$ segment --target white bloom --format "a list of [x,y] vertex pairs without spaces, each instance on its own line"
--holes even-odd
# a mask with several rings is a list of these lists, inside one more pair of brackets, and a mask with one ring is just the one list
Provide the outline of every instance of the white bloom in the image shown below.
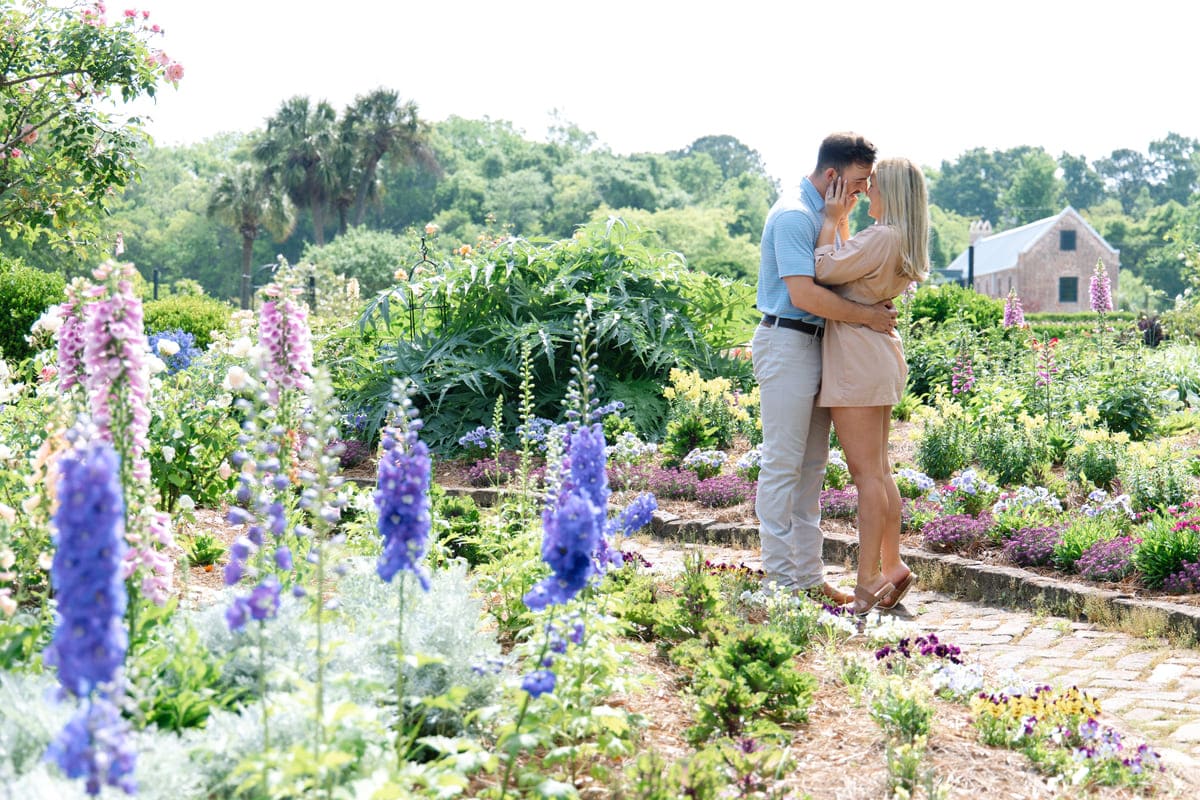
[[164,361],[152,353],[147,355],[146,363],[150,374],[153,375],[159,374],[167,370],[167,366]]
[[31,495],[21,502],[21,509],[27,514],[32,514],[37,508],[40,503],[40,497],[37,495]]
[[8,594],[8,590],[4,590],[0,595],[0,611],[7,617],[11,617],[17,609],[17,602]]
[[178,498],[177,503],[179,510],[186,512],[190,512],[194,510],[195,506],[195,502],[189,495],[183,494]]
[[229,408],[232,404],[233,399],[231,394],[223,393],[209,401],[210,405],[217,408]]
[[9,524],[13,524],[16,518],[16,514],[15,510],[6,504],[0,503],[0,519]]
[[160,339],[157,343],[157,350],[159,355],[169,357],[178,353],[181,348],[178,343],[170,339]]
[[5,444],[0,443],[0,461],[7,461],[13,459],[13,453],[10,447]]
[[218,476],[223,480],[227,480],[233,475],[233,469],[227,461],[223,460],[217,470]]
[[52,335],[56,333],[62,327],[63,323],[61,308],[57,303],[46,310],[33,325],[30,332],[34,334],[44,331]]
[[0,569],[8,570],[10,568],[15,564],[16,557],[14,553],[11,549],[6,548],[0,552]]
[[176,455],[176,450],[170,446],[163,446],[161,449],[161,454],[165,463],[172,463]]
[[231,391],[239,391],[246,388],[252,384],[252,380],[249,374],[244,368],[237,366],[233,366],[229,370],[225,378],[222,383],[222,388]]
[[53,564],[53,555],[48,552],[42,552],[38,558],[38,566],[43,570],[49,572]]
[[254,342],[248,337],[243,336],[236,339],[229,345],[229,354],[238,358],[244,358],[249,355],[254,346]]

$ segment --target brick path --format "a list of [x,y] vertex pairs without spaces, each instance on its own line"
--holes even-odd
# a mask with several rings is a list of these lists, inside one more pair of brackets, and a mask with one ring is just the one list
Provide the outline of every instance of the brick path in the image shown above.
[[[1024,610],[995,608],[983,603],[958,600],[941,593],[923,590],[917,585],[902,604],[923,629],[960,648],[968,662],[981,663],[993,678],[1010,669],[1026,680],[1058,686],[1077,686],[1100,701],[1105,718],[1117,727],[1144,739],[1175,767],[1200,777],[1200,650],[1174,647],[1162,639],[1138,638],[1091,624]],[[695,546],[659,540],[626,543],[625,548],[638,550],[660,570],[681,569],[684,549]],[[701,544],[707,559],[759,568],[760,550]],[[847,588],[854,580],[841,566],[826,566],[829,579]]]

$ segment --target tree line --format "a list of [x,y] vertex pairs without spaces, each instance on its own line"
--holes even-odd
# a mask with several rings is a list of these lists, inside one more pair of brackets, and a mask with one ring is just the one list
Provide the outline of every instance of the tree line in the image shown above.
[[[754,280],[762,223],[781,189],[756,151],[729,135],[704,136],[676,151],[619,155],[600,144],[596,135],[556,116],[545,140],[534,141],[505,121],[454,117],[438,122],[423,120],[415,103],[388,87],[367,91],[341,110],[303,95],[285,100],[260,130],[220,136],[182,147],[157,147],[146,141],[136,119],[119,125],[93,97],[151,95],[160,81],[177,84],[183,67],[163,64],[144,19],[98,26],[47,6],[34,5],[34,13],[6,12],[6,28],[18,32],[0,46],[9,68],[0,83],[7,113],[0,123],[0,255],[70,276],[85,271],[122,236],[126,254],[144,274],[185,291],[188,286],[245,304],[280,255],[289,260],[314,259],[338,242],[361,259],[390,260],[375,270],[384,276],[418,259],[414,235],[430,225],[444,251],[506,236],[568,238],[582,223],[613,216],[655,232],[658,245],[682,253],[692,267],[717,275]],[[969,222],[987,218],[998,231],[1048,216],[1071,204],[1122,254],[1122,295],[1137,309],[1160,309],[1189,285],[1183,254],[1200,246],[1200,141],[1170,131],[1143,151],[1120,149],[1094,162],[1068,152],[1055,157],[1034,145],[991,151],[977,147],[926,171],[931,193],[934,266],[943,267],[966,247]],[[73,62],[100,48],[105,58]],[[856,212],[858,225],[868,224],[863,203]]]

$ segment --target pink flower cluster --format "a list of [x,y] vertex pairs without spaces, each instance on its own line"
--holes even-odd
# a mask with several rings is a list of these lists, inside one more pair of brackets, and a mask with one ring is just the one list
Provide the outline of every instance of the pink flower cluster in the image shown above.
[[1025,324],[1024,314],[1020,299],[1012,289],[1005,300],[1003,323],[1004,328],[1013,327],[1023,327]]
[[951,382],[952,394],[956,395],[969,393],[975,385],[975,378],[972,361],[969,355],[963,353],[958,355],[952,369]]
[[[259,316],[259,338],[265,357],[266,380],[269,400],[272,404],[278,404],[281,390],[307,391],[311,384],[312,362],[311,334],[307,322],[307,308],[287,298],[269,300],[263,304]],[[278,298],[281,292],[277,287],[268,287],[268,293]]]
[[168,597],[174,562],[160,549],[173,543],[167,516],[154,511],[150,502],[145,502],[151,483],[148,436],[151,418],[149,406],[149,349],[144,330],[142,304],[132,288],[133,265],[107,262],[94,271],[95,284],[78,284],[68,287],[68,300],[61,306],[63,323],[57,332],[59,386],[64,392],[79,384],[84,390],[97,438],[112,443],[122,459],[122,480],[129,512],[125,535],[131,546],[124,563],[126,577],[138,571],[142,576],[142,594],[159,604]]
[[1098,261],[1090,282],[1090,301],[1091,309],[1098,313],[1105,313],[1113,310],[1113,305],[1111,293],[1111,283],[1102,262]]

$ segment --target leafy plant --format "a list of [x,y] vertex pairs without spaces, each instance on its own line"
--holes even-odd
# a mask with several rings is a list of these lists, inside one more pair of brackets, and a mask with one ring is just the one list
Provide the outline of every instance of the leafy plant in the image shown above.
[[206,532],[198,532],[183,539],[183,544],[189,564],[199,566],[210,566],[216,563],[225,552],[225,548],[215,536]]
[[1133,553],[1133,561],[1147,586],[1156,589],[1162,586],[1167,577],[1179,571],[1185,562],[1200,561],[1200,537],[1194,524],[1187,524],[1165,513],[1155,515],[1140,527],[1141,540],[1136,546]]

